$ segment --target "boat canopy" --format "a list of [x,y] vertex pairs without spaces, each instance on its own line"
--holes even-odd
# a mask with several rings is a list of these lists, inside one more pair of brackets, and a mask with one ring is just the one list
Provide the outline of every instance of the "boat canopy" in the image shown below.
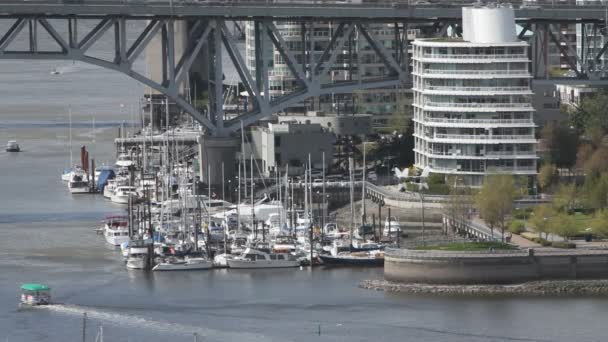
[[48,285],[33,283],[26,283],[28,284],[24,284],[21,286],[21,290],[26,291],[38,292],[39,291],[50,291],[50,287],[46,286]]
[[103,169],[101,172],[97,181],[97,186],[98,190],[103,192],[104,188],[107,184],[109,179],[113,179],[115,178],[115,174],[113,169]]

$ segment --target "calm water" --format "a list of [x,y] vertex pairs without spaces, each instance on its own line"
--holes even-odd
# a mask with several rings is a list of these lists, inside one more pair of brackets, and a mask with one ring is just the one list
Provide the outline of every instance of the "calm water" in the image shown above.
[[[223,271],[159,274],[126,271],[118,252],[107,247],[93,229],[104,215],[122,210],[97,196],[72,197],[59,179],[60,171],[70,163],[67,145],[67,112],[70,105],[74,113],[74,148],[86,144],[98,163],[114,158],[111,143],[118,122],[130,120],[129,107],[135,108],[142,87],[124,77],[87,66],[69,63],[0,63],[0,143],[16,137],[25,151],[19,154],[0,153],[0,341],[80,341],[81,317],[85,311],[89,316],[88,340],[92,342],[98,325],[104,325],[106,341],[191,341],[195,331],[207,341],[598,341],[605,340],[603,325],[608,312],[608,301],[603,298],[455,298],[424,296],[391,295],[357,288],[358,280],[383,277],[381,270],[303,270]],[[55,300],[65,304],[43,309],[17,312],[18,285],[32,280],[52,285]],[[65,68],[65,73],[59,77],[48,75],[54,67]],[[99,128],[92,132],[90,124],[94,116]]]

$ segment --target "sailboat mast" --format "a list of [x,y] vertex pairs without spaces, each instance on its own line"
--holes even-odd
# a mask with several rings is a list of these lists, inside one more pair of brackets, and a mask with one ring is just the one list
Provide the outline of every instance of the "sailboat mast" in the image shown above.
[[[224,219],[226,218],[225,211],[225,193],[224,172],[224,162],[222,162],[221,167],[222,188],[222,207]],[[226,221],[226,224],[223,230],[224,232],[224,254],[227,254],[227,232],[228,226]]]
[[70,160],[70,167],[73,167],[74,163],[73,162],[72,140],[72,114],[71,107],[69,107],[69,142]]
[[[240,126],[241,124],[241,155],[242,159],[243,175],[246,182],[247,176],[246,170],[245,151],[244,128],[242,120],[241,119]],[[245,182],[244,193],[245,199],[247,196],[247,187]],[[240,183],[241,179],[239,179]],[[240,190],[240,185],[239,188]]]
[[239,161],[238,170],[238,182],[237,187],[238,191],[237,200],[237,204],[236,208],[237,212],[237,231],[239,231],[239,233],[241,229],[240,216],[240,210],[239,208],[241,204],[241,161]]
[[256,226],[255,225],[255,217],[254,198],[254,186],[253,167],[253,155],[252,153],[250,159],[250,163],[251,187],[250,191],[251,203],[251,209],[252,223],[252,227]]
[[323,229],[325,224],[326,214],[326,194],[325,173],[325,153],[323,150],[322,155],[322,204],[323,206],[321,214],[321,229]]
[[312,225],[314,221],[314,217],[313,212],[314,214],[313,202],[312,181],[313,183],[312,176],[312,170],[311,155],[309,152],[308,157],[308,165],[309,163],[308,172],[308,178],[309,184],[308,183],[309,198],[309,207],[310,213],[311,223]]
[[366,221],[366,205],[365,201],[366,191],[366,142],[363,142],[363,160],[362,181],[362,193],[361,222],[362,226]]
[[308,177],[307,166],[305,167],[304,182],[304,214],[309,220],[310,222],[310,216],[308,210]]
[[350,246],[352,247],[353,238],[354,226],[354,196],[353,175],[353,161],[352,157],[349,157],[349,166],[350,200],[350,235]]

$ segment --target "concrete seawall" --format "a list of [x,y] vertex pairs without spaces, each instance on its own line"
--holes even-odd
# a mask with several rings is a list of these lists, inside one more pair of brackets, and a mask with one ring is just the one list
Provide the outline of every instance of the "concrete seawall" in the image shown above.
[[494,284],[517,283],[528,281],[550,279],[597,279],[608,278],[608,250],[543,250],[531,251],[525,250],[492,252],[488,251],[476,252],[461,252],[401,250],[389,249],[385,255],[384,276],[386,280],[394,282],[435,284]]

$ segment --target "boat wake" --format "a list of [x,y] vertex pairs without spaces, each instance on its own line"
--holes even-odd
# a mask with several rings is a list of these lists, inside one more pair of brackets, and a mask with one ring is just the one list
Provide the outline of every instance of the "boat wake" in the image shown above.
[[197,326],[192,326],[176,323],[165,322],[134,315],[101,310],[93,307],[78,306],[74,305],[55,304],[51,305],[36,306],[35,309],[42,309],[69,315],[82,316],[85,312],[90,319],[117,325],[132,328],[177,334],[190,335],[195,333],[206,341],[220,341],[233,340],[256,341],[274,341],[272,338],[254,333],[225,331]]

